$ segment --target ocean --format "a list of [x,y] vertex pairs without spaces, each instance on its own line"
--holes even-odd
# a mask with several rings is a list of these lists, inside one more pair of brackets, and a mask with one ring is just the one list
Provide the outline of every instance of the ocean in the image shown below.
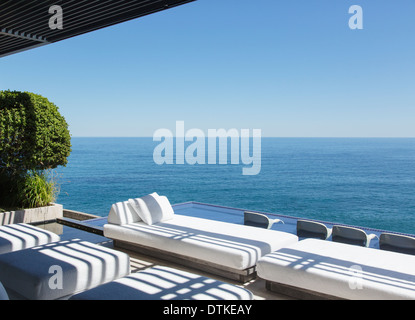
[[149,138],[72,138],[72,152],[67,166],[55,169],[55,178],[60,185],[60,193],[57,200],[65,208],[106,217],[113,203],[139,197],[154,192],[167,196],[172,204],[193,201],[337,223],[415,234],[415,139],[409,138],[262,138],[261,169],[259,175],[242,175],[245,164],[215,164],[169,164],[159,165],[154,162],[153,153],[156,146],[161,143]]

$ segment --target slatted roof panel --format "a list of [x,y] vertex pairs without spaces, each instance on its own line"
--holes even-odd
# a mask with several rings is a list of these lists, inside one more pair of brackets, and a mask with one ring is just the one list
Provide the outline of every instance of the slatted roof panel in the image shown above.
[[[0,57],[59,41],[106,27],[133,19],[190,2],[196,0],[7,0],[0,2]],[[55,12],[49,13],[49,8],[54,5],[62,7],[63,17],[63,29],[50,29],[49,20],[53,17]]]

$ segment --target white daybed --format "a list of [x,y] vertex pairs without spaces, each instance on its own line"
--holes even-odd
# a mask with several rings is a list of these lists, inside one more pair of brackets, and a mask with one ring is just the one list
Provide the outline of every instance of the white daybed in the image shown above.
[[141,198],[117,203],[113,205],[108,217],[108,224],[104,225],[104,236],[114,240],[114,247],[121,247],[182,264],[244,282],[255,276],[255,267],[259,258],[283,247],[298,241],[298,237],[288,233],[205,219],[175,214],[167,198],[155,193]]
[[259,260],[257,266],[258,276],[266,280],[267,288],[273,291],[301,298],[335,298],[359,300],[366,299],[415,299],[415,256],[376,249],[316,239],[306,239],[269,254]]
[[45,300],[64,299],[80,292],[87,290],[130,274],[130,257],[125,253],[77,239],[68,241],[61,241],[7,253],[0,254],[0,281],[11,299]]
[[125,253],[85,241],[74,239],[69,241],[62,241],[7,253],[0,255],[0,300],[50,300],[61,299],[82,300],[203,300],[211,299],[220,300],[253,300],[253,295],[249,290],[230,284],[187,272],[162,266],[157,266],[135,273],[130,273],[130,257]]
[[253,300],[253,294],[247,289],[195,274],[163,266],[156,266],[151,268],[135,273],[72,296],[69,300]]

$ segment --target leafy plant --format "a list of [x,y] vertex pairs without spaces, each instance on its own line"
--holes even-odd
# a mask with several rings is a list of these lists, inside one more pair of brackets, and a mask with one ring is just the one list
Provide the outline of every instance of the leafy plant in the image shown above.
[[32,171],[27,174],[17,185],[17,196],[19,200],[18,202],[25,208],[32,208],[44,206],[48,205],[50,203],[55,201],[59,188],[57,184],[47,172],[42,171],[40,172],[36,171]]

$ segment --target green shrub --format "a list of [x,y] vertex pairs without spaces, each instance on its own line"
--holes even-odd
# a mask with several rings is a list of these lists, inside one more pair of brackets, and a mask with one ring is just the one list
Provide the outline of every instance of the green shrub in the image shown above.
[[5,91],[0,91],[0,207],[12,207],[29,208],[47,205],[55,200],[57,185],[44,170],[48,170],[67,165],[67,159],[71,151],[71,141],[68,125],[56,106],[43,97],[29,92]]
[[70,135],[67,124],[63,116],[59,112],[57,107],[42,96],[26,92],[0,91],[0,174],[14,175],[19,174],[24,174],[30,170],[42,170],[55,168],[58,166],[65,166],[71,150]]
[[4,177],[0,180],[3,187],[0,196],[0,202],[3,207],[16,209],[23,208],[32,208],[45,206],[55,201],[59,190],[59,187],[51,172],[47,171],[30,171],[25,175],[9,177]]

